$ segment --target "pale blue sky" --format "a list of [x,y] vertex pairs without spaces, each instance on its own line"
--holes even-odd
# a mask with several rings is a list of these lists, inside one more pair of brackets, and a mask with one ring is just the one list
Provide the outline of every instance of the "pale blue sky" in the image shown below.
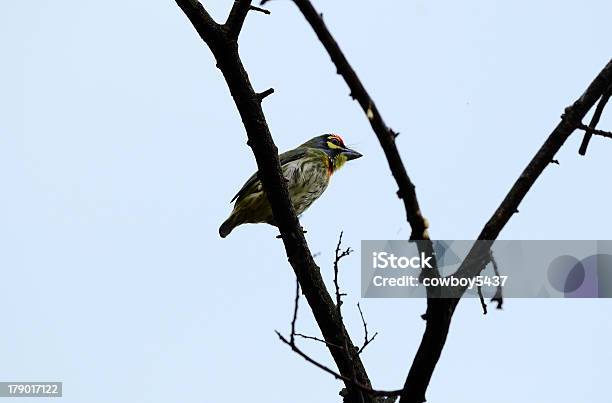
[[[256,167],[235,107],[210,53],[173,1],[7,0],[0,5],[0,90],[0,179],[4,196],[0,200],[1,284],[0,381],[64,381],[64,402],[202,402],[241,401],[309,403],[338,400],[339,383],[303,361],[278,341],[272,330],[289,331],[294,278],[274,229],[265,225],[240,227],[225,240],[216,231],[231,209],[229,199]],[[470,239],[474,237],[555,124],[564,108],[577,98],[612,55],[610,1],[339,1],[315,2],[390,126],[401,133],[398,144],[436,239]],[[365,155],[339,172],[323,197],[301,219],[326,280],[331,280],[331,256],[341,228],[347,243],[357,249],[361,239],[403,239],[410,234],[384,158],[367,121],[312,32],[290,0],[269,2],[272,15],[250,14],[241,37],[241,53],[256,89],[276,88],[263,105],[278,148],[286,150],[315,135],[334,130]],[[611,302],[602,300],[507,300],[505,311],[482,316],[477,300],[461,302],[446,347],[428,393],[429,402],[601,402],[609,399]],[[612,142],[595,137],[586,158],[577,155],[580,135],[573,136],[558,156],[562,165],[548,168],[501,236],[506,239],[609,239],[611,235],[609,170]],[[424,300],[363,300],[362,304],[371,329],[381,334],[362,356],[376,388],[400,388],[422,334]],[[355,341],[362,340],[361,327],[355,304],[359,295],[359,257],[343,260],[342,285],[349,294],[344,312]],[[313,320],[304,304],[298,325],[302,332],[317,335]],[[206,1],[215,18],[224,19],[232,1]],[[321,345],[303,343],[304,349],[328,364],[331,360]],[[606,112],[600,126],[612,130],[612,112]]]

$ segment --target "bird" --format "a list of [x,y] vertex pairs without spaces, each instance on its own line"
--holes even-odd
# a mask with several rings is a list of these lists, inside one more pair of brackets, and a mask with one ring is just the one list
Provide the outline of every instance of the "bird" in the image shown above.
[[[312,203],[320,197],[327,187],[333,173],[339,169],[348,161],[362,157],[362,154],[345,146],[343,139],[338,134],[329,133],[314,137],[294,149],[283,153],[279,156],[282,173],[287,182],[288,192],[293,206],[298,216],[302,214]],[[263,189],[261,181],[255,172],[246,182],[229,203],[235,202],[232,212],[219,228],[219,233],[222,238],[227,237],[235,227],[247,223],[265,223],[276,226],[270,205]]]

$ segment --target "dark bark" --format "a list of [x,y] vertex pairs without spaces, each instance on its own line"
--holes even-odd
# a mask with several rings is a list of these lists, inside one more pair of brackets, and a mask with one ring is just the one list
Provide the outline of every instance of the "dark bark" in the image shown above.
[[[268,95],[270,91],[260,94],[255,92],[239,56],[237,38],[250,5],[250,1],[236,1],[225,25],[217,24],[197,0],[175,0],[189,19],[200,36],[211,50],[224,77],[240,115],[248,137],[248,141],[256,160],[259,174],[273,211],[274,217],[282,237],[288,259],[297,277],[305,297],[311,308],[323,336],[340,373],[347,378],[369,387],[371,384],[355,347],[338,315],[332,298],[327,291],[318,267],[314,261],[303,234],[297,217],[290,201],[278,158],[278,150],[274,143],[261,106],[262,94]],[[350,402],[375,402],[374,397],[364,393],[351,382],[345,382]],[[346,349],[333,348],[333,345],[349,347]]]
[[587,150],[588,146],[593,134],[595,134],[595,129],[600,119],[604,109],[609,99],[612,94],[612,87],[610,87],[602,96],[599,101],[589,125],[585,130],[586,131],[579,149],[579,155],[585,155]]
[[306,19],[327,51],[339,74],[343,77],[351,92],[350,96],[358,102],[366,115],[374,132],[378,139],[386,157],[391,172],[398,186],[397,196],[403,201],[407,218],[412,230],[410,240],[428,239],[427,229],[428,225],[421,211],[413,183],[408,175],[394,140],[399,135],[386,125],[373,100],[368,93],[335,40],[327,28],[321,16],[315,9],[309,0],[293,0]]
[[[363,393],[371,384],[364,367],[338,313],[333,300],[326,288],[311,254],[288,196],[277,153],[260,104],[262,99],[274,91],[268,90],[258,95],[254,90],[239,57],[237,39],[251,5],[249,0],[237,0],[225,25],[216,24],[197,0],[176,0],[213,53],[237,106],[256,160],[259,172],[283,240],[289,261],[315,317],[326,343],[349,393],[347,402],[375,402],[374,393]],[[612,87],[612,60],[600,73],[576,102],[566,110],[560,122],[525,169],[481,232],[478,239],[482,241],[475,244],[454,276],[470,278],[478,274],[490,260],[490,247],[517,209],[522,200],[538,178],[573,131],[583,127],[582,120],[588,111],[600,98],[603,109],[606,90]],[[322,19],[308,0],[293,0],[316,33],[351,90],[351,96],[359,102],[379,140],[399,189],[397,193],[404,203],[407,219],[412,229],[411,240],[428,239],[427,222],[421,212],[414,187],[407,173],[395,144],[396,133],[387,127],[374,103],[326,27]],[[447,338],[453,314],[464,289],[457,289],[457,298],[448,299],[428,298],[425,332],[405,382],[400,402],[425,402],[425,393]],[[588,135],[596,132],[592,123],[586,130]],[[295,333],[295,327],[293,323],[291,344]],[[431,242],[425,242],[425,248],[430,248]]]
[[[455,274],[456,277],[473,277],[481,272],[488,262],[490,248],[496,238],[518,208],[519,204],[547,166],[552,162],[554,157],[565,142],[581,123],[582,119],[612,83],[612,59],[597,76],[578,100],[565,110],[560,123],[555,128],[519,177],[507,195],[482,230],[478,238],[481,242],[475,244]],[[426,317],[427,322],[425,332],[403,388],[403,393],[400,399],[400,403],[420,403],[425,401],[425,393],[447,337],[452,316],[460,299],[429,299]]]
[[[478,239],[489,241],[476,243],[457,272],[453,276],[462,277],[472,277],[481,272],[490,260],[490,247],[513,214],[518,211],[518,206],[526,194],[549,163],[557,162],[552,158],[575,129],[581,127],[581,121],[598,99],[602,99],[590,128],[594,128],[606,102],[606,90],[610,88],[612,64],[608,63],[582,96],[571,106],[566,109],[562,120],[536,154],[481,232]],[[398,196],[403,199],[408,221],[412,228],[411,240],[428,239],[426,231],[428,225],[421,212],[413,186],[404,167],[395,144],[395,133],[386,126],[373,102],[323,21],[322,16],[314,8],[310,0],[293,0],[308,22],[327,51],[338,72],[344,79],[351,90],[351,96],[359,102],[380,142],[393,175],[399,187]],[[423,316],[426,320],[426,328],[420,345],[404,385],[400,402],[424,402],[426,390],[445,343],[453,314],[464,289],[457,289],[457,298],[448,299],[428,298],[427,313]],[[585,144],[588,136],[594,130],[587,130]],[[605,131],[597,134],[605,136]],[[431,289],[427,293],[431,297]]]

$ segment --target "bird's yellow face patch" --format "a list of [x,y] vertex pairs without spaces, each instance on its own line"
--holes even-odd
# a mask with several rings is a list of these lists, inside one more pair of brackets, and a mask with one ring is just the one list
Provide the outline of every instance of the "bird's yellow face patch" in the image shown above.
[[342,154],[339,154],[334,160],[334,171],[339,169],[347,162],[347,158],[346,155]]
[[345,148],[344,142],[340,136],[333,134],[327,137],[327,147],[330,149],[341,149]]

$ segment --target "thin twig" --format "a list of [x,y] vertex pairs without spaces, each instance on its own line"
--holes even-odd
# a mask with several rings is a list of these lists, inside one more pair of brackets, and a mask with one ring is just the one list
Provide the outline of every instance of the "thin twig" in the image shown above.
[[358,388],[369,395],[376,396],[384,396],[388,397],[399,396],[403,390],[397,390],[387,391],[374,389],[355,381],[352,379],[344,376],[313,359],[301,350],[293,342],[293,344],[288,340],[279,332],[275,331],[281,341],[291,347],[292,350],[310,363],[335,377]]
[[[292,350],[303,358],[308,362],[339,379],[347,383],[372,396],[398,396],[401,392],[400,390],[390,391],[381,391],[372,389],[372,388],[357,381],[356,377],[347,377],[318,362],[305,353],[296,345],[295,340],[296,336],[321,342],[329,346],[336,348],[344,348],[312,336],[307,336],[296,332],[296,326],[299,302],[299,282],[296,281],[296,292],[294,302],[293,317],[291,323],[291,333],[288,341],[280,332],[275,331],[281,341],[291,347]],[[336,251],[336,257],[335,266],[341,258],[350,254],[350,247],[341,253],[340,248],[342,233]]]
[[[491,298],[490,302],[496,302],[496,309],[502,309],[503,302],[503,295],[501,283],[497,286],[495,295]],[[497,262],[495,258],[492,249],[490,252],[490,260],[492,264],[495,275],[499,278],[500,278],[500,273]]]
[[300,289],[299,281],[296,276],[296,288],[294,304],[294,309],[293,316],[291,324],[291,342],[294,343],[294,337],[296,333],[296,325],[298,312]]
[[337,348],[343,348],[343,347],[326,341],[317,337],[306,335],[299,333],[295,333],[295,336],[300,337],[304,339],[312,340],[323,343],[323,344]]
[[482,291],[482,287],[478,285],[477,290],[478,294],[482,309],[483,309],[483,315],[486,315],[487,313],[487,305],[484,299],[484,297]]
[[[339,277],[339,263],[341,259],[349,255],[352,251],[350,247],[348,247],[343,251],[341,251],[341,246],[343,234],[342,230],[335,250],[335,257],[333,265],[334,269],[334,283],[336,298],[336,307],[339,320],[343,323],[343,320],[341,307],[343,303],[341,298],[347,294],[340,292],[338,275]],[[349,348],[348,337],[345,338],[344,349],[348,354],[351,360],[360,355],[352,353],[354,352]],[[356,378],[356,374],[352,370],[350,379],[355,384],[359,383]],[[364,401],[363,395],[358,396],[360,402]],[[345,328],[343,331],[346,332]]]
[[342,301],[342,297],[346,295],[345,293],[341,293],[340,290],[338,278],[339,272],[339,263],[341,259],[349,255],[354,251],[349,247],[342,251],[341,250],[341,244],[343,235],[343,231],[341,231],[335,252],[335,259],[333,264],[334,272],[334,282],[336,298],[336,305],[338,316],[342,319],[341,309]]
[[[581,123],[581,124],[578,125],[578,129],[586,131],[585,136],[588,134],[602,136],[608,138],[612,138],[612,132],[600,130],[598,129],[594,129]],[[583,155],[585,154],[580,154]]]
[[359,311],[363,326],[364,330],[364,343],[358,351],[357,353],[358,355],[362,353],[368,344],[370,344],[375,338],[378,334],[378,332],[375,332],[373,336],[370,339],[368,336],[368,331],[367,324],[365,320],[364,315],[360,306],[360,304],[358,301],[357,306]]

